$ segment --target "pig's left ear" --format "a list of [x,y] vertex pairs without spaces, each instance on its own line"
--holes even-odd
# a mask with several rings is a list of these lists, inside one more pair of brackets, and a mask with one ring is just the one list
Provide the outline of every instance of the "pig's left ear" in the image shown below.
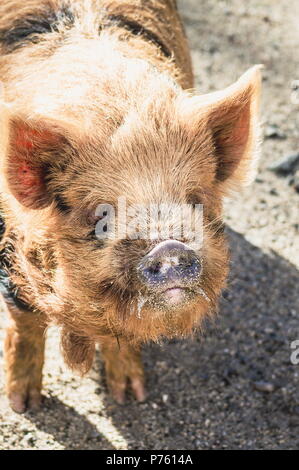
[[216,178],[223,187],[233,188],[242,184],[247,184],[251,182],[255,174],[256,166],[259,154],[260,129],[258,117],[259,113],[259,103],[261,83],[261,65],[251,67],[236,83],[222,91],[190,98],[192,118],[189,113],[189,122],[193,120],[193,130],[195,118],[199,129],[205,128],[211,138],[214,158],[216,165]]
[[8,119],[8,136],[5,155],[1,163],[4,176],[8,189],[21,204],[30,209],[42,209],[48,206],[53,200],[53,196],[48,184],[50,174],[52,169],[59,165],[59,159],[66,141],[62,131],[53,124],[42,120],[27,120],[18,117]]

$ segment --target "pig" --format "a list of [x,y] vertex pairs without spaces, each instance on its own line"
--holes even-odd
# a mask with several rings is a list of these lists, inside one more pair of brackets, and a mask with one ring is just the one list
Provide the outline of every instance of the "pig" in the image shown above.
[[[184,338],[201,329],[206,319],[216,314],[220,297],[228,276],[229,254],[222,217],[224,199],[252,180],[258,155],[259,131],[258,111],[261,80],[260,65],[253,66],[231,86],[208,94],[198,94],[195,90],[189,49],[175,0],[2,0],[0,6],[0,78],[2,82],[1,111],[1,274],[3,303],[9,319],[4,348],[8,398],[11,408],[18,413],[39,408],[42,402],[42,374],[46,330],[51,323],[60,326],[62,351],[67,365],[83,374],[91,368],[97,344],[99,345],[105,366],[107,384],[115,400],[123,404],[128,388],[139,402],[146,399],[144,372],[141,360],[141,346],[150,341],[158,342],[165,338]],[[187,222],[181,207],[188,208],[191,222],[188,230],[179,231],[180,221]],[[136,228],[136,207],[143,209]],[[119,205],[128,207],[125,220]]]

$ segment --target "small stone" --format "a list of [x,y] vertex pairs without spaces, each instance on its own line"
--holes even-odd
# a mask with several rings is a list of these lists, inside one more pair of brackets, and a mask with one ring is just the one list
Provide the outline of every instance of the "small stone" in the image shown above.
[[167,403],[169,396],[167,394],[163,394],[162,397],[163,402],[166,403]]
[[287,138],[286,134],[282,131],[279,128],[276,124],[275,124],[267,126],[265,132],[265,138],[274,139],[280,139],[282,140]]
[[256,381],[258,382],[254,382],[253,384],[256,390],[257,390],[261,392],[271,393],[273,392],[275,388],[273,383],[262,381]]
[[279,195],[278,191],[274,188],[273,187],[270,191],[270,194],[275,196],[279,196]]
[[284,157],[284,158],[270,166],[269,169],[277,174],[284,176],[294,173],[297,167],[299,168],[299,153],[291,155]]
[[23,439],[23,442],[29,445],[34,445],[35,441],[36,443],[36,438],[33,433],[29,432],[31,433],[26,434]]

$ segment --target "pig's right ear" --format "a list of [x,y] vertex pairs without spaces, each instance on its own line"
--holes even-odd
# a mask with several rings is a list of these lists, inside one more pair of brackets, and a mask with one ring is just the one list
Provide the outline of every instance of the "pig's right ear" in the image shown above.
[[26,207],[32,209],[42,209],[48,206],[52,202],[53,198],[51,192],[48,187],[49,170],[59,156],[59,152],[62,146],[66,141],[61,130],[58,130],[55,125],[44,122],[35,121],[18,118],[10,118],[7,123],[8,127],[8,132],[5,155],[2,168],[8,189],[19,202]]

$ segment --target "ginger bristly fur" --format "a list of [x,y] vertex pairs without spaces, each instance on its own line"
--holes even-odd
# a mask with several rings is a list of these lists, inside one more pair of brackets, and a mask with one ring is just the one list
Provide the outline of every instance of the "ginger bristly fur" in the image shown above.
[[[27,381],[28,363],[23,365],[23,376],[19,378],[21,356],[18,348],[24,336],[29,350],[48,323],[56,323],[62,327],[62,345],[67,364],[86,373],[92,364],[96,342],[101,342],[112,393],[119,402],[123,401],[126,379],[130,377],[136,398],[144,399],[142,370],[138,350],[142,343],[164,337],[182,337],[201,327],[203,319],[216,313],[219,295],[225,285],[228,269],[228,250],[222,228],[222,199],[247,181],[254,165],[258,135],[257,111],[260,85],[259,66],[253,67],[235,84],[221,92],[198,96],[192,91],[193,79],[189,50],[174,0],[93,1],[31,0],[24,3],[14,0],[3,0],[0,6],[0,78],[5,84],[1,116],[1,204],[6,226],[2,247],[6,252],[8,274],[20,300],[29,307],[27,312],[7,302],[12,322],[7,341],[8,394],[15,411],[23,411],[31,395],[38,396],[41,385],[39,360],[37,378],[33,386]],[[124,196],[128,204],[202,204],[204,209],[204,240],[200,255],[204,264],[199,286],[202,293],[176,311],[164,311],[150,304],[138,315],[138,302],[142,287],[136,275],[136,264],[155,246],[155,240],[131,240],[130,233],[123,239],[108,239],[101,243],[92,235],[94,225],[89,216],[101,202],[117,206],[118,198]]]

